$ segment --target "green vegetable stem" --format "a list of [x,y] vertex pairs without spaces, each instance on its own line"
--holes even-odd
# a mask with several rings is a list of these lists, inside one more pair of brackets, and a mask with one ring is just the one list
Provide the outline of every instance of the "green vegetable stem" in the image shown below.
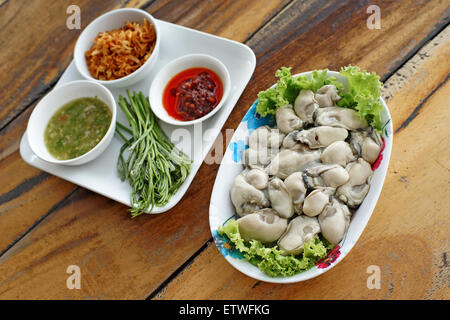
[[119,95],[119,106],[127,117],[129,123],[129,127],[117,122],[116,132],[125,143],[121,147],[117,163],[117,169],[122,181],[127,180],[132,188],[131,197],[131,215],[135,217],[146,212],[151,212],[154,208],[166,205],[170,199],[178,190],[190,172],[190,166],[192,162],[189,157],[174,146],[159,126],[150,106],[149,101],[142,93],[133,92],[132,96],[127,89],[128,100],[124,96]]

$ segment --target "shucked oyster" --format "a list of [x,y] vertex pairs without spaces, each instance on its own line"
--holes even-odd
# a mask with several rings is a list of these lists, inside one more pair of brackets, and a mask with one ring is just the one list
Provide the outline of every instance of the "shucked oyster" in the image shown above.
[[247,170],[249,169],[245,170],[244,170],[242,174],[243,174],[247,182],[256,188],[262,190],[268,187],[268,180],[269,178],[267,174],[264,170],[258,169],[253,169]]
[[282,148],[280,149],[289,149],[294,151],[303,152],[308,152],[312,151],[309,149],[311,149],[308,145],[303,143],[296,138],[299,133],[304,131],[295,130],[290,132],[290,133],[286,135],[282,143]]
[[324,108],[319,108],[316,112],[316,117],[315,121],[317,125],[324,126],[328,126],[344,128],[348,130],[354,130],[368,127],[366,120],[360,118],[356,111],[347,108],[339,107],[326,107]]
[[242,238],[247,241],[253,240],[258,240],[262,242],[268,243],[278,240],[285,231],[287,227],[287,220],[279,217],[273,209],[267,208],[247,215],[238,219],[239,229]]
[[337,89],[335,85],[326,85],[317,90],[317,91],[315,95],[315,98],[319,105],[319,107],[327,107],[336,106],[336,102],[340,100],[342,98],[337,94]]
[[303,203],[307,190],[307,189],[303,180],[302,173],[300,172],[295,172],[290,175],[284,180],[285,185],[292,199],[294,205],[294,209],[296,213],[301,213],[301,207]]
[[279,238],[278,244],[281,250],[286,254],[291,254],[295,255],[303,252],[303,248],[304,244],[310,242],[320,231],[320,226],[316,218],[309,217],[305,216],[299,216],[290,221],[285,233]]
[[252,133],[249,137],[249,148],[243,151],[242,156],[242,162],[244,166],[252,169],[257,168],[261,169],[265,167],[270,161],[278,152],[281,144],[283,140],[284,136],[278,129],[273,129],[267,126],[261,126],[252,132]]
[[292,131],[295,130],[299,129],[303,126],[303,122],[302,121],[295,113],[292,107],[292,105],[287,105],[277,109],[276,114],[276,120],[277,126],[280,130],[282,133],[287,134]]
[[242,156],[242,162],[244,166],[253,169],[257,168],[258,169],[263,169],[279,151],[278,149],[268,149],[264,148],[258,149],[248,148],[243,151]]
[[371,164],[375,162],[379,155],[383,144],[380,136],[377,132],[373,127],[370,127],[366,130],[360,130],[352,132],[350,138],[350,145],[354,153],[365,160]]
[[269,199],[271,203],[271,207],[278,213],[280,217],[285,218],[290,218],[294,213],[294,208],[292,200],[290,195],[284,183],[280,178],[274,177],[269,181],[268,186],[268,191]]
[[305,199],[303,205],[303,213],[308,216],[313,217],[321,214],[325,207],[330,201],[330,196],[334,193],[334,189],[326,188],[320,188],[322,189],[317,189],[311,192]]
[[345,167],[348,162],[355,160],[355,156],[354,156],[349,144],[343,141],[337,141],[328,146],[321,154],[321,161],[326,164],[338,164]]
[[303,174],[303,178],[306,186],[310,189],[314,189],[327,187],[332,188],[336,188],[346,183],[349,179],[349,175],[347,171],[341,166],[337,164],[325,165],[327,164],[321,164],[304,170]]
[[349,163],[346,167],[349,175],[349,179],[348,182],[336,189],[336,194],[339,199],[345,203],[350,207],[356,207],[360,205],[364,199],[368,192],[370,187],[369,184],[371,178],[373,174],[370,164],[360,157],[357,161]]
[[283,141],[284,135],[277,129],[273,129],[268,126],[261,126],[252,132],[252,133],[249,137],[249,148],[257,150],[264,149],[278,149]]
[[281,150],[272,160],[265,170],[270,175],[274,175],[282,179],[286,178],[291,174],[295,172],[301,171],[308,167],[312,162],[319,160],[320,156],[320,151],[303,152],[303,153],[287,149],[285,150]]
[[321,233],[328,241],[334,245],[338,244],[342,239],[348,227],[350,222],[350,218],[351,214],[347,206],[334,198],[324,209],[318,218],[319,223],[321,228]]
[[348,137],[348,133],[347,129],[328,126],[319,126],[321,127],[316,127],[306,130],[298,131],[292,138],[300,142],[308,145],[310,149],[315,149],[329,146],[331,143],[338,141],[343,141]]
[[294,103],[294,108],[295,112],[300,118],[303,122],[312,124],[314,121],[314,114],[318,108],[318,104],[314,97],[314,93],[310,90],[301,90]]
[[234,180],[230,193],[231,200],[235,208],[238,215],[241,216],[252,213],[263,208],[267,207],[271,204],[263,191],[258,189],[247,181],[245,172],[238,175]]

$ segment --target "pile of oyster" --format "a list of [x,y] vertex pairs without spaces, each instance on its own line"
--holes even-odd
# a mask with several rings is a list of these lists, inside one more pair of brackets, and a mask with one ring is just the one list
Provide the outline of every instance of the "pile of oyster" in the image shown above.
[[315,93],[309,90],[301,90],[293,106],[289,104],[276,110],[276,128],[262,126],[253,131],[249,138],[249,148],[244,151],[242,159],[245,170],[235,178],[231,190],[231,200],[239,217],[238,222],[241,235],[247,241],[254,239],[266,243],[276,243],[285,254],[301,254],[304,244],[309,242],[319,233],[334,245],[341,241],[349,225],[351,215],[363,201],[369,190],[373,173],[371,166],[378,157],[383,143],[375,129],[371,127],[352,109],[339,107],[335,104],[340,98],[334,85],[325,85]]

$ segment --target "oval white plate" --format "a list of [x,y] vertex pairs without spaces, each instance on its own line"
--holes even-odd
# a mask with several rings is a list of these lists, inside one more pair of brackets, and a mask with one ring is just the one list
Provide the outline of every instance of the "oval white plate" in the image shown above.
[[[329,270],[344,258],[356,243],[368,222],[380,195],[388,167],[393,141],[393,128],[390,114],[386,103],[380,98],[384,108],[382,115],[382,120],[385,124],[382,137],[385,144],[382,154],[382,159],[372,178],[370,190],[365,199],[357,211],[353,214],[349,228],[343,240],[329,254],[326,258],[321,260],[311,269],[291,277],[270,277],[248,262],[239,251],[233,250],[233,246],[226,243],[227,238],[218,234],[217,228],[234,216],[235,212],[230,199],[229,193],[234,179],[243,169],[241,162],[242,151],[248,147],[248,137],[253,130],[262,125],[275,125],[274,116],[260,117],[256,112],[257,101],[252,105],[235,132],[227,149],[218,172],[211,197],[209,218],[211,231],[217,247],[228,262],[243,273],[258,280],[275,283],[293,283],[313,278]],[[337,72],[329,71],[328,76],[334,76],[346,86],[346,80]],[[296,75],[308,75],[312,72],[305,72]]]

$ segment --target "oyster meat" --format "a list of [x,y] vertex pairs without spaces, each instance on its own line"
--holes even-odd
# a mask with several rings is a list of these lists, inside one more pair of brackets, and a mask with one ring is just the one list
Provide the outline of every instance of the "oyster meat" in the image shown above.
[[356,111],[348,108],[338,107],[326,107],[324,108],[319,108],[316,113],[316,120],[315,118],[316,125],[323,126],[328,126],[344,128],[348,130],[354,130],[368,127],[366,120],[360,118]]

